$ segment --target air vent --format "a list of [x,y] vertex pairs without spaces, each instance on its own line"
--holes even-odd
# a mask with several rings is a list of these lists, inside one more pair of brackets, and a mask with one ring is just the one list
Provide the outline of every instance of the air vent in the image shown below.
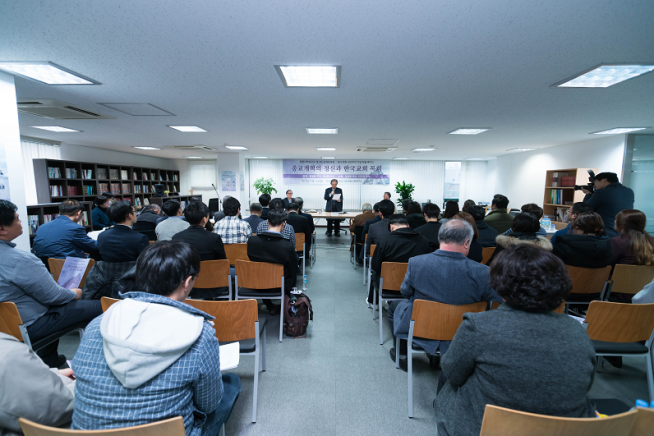
[[358,152],[391,152],[397,149],[397,147],[360,147],[355,149]]
[[49,100],[29,101],[18,101],[17,106],[19,111],[33,115],[53,119],[115,119],[113,117],[89,111],[69,104],[58,100],[48,99]]
[[178,145],[174,146],[171,146],[174,148],[184,150],[200,150],[211,151],[215,151],[215,150],[207,146],[203,145]]
[[378,146],[391,146],[391,147],[395,145],[399,142],[399,139],[370,139],[367,141],[367,145]]

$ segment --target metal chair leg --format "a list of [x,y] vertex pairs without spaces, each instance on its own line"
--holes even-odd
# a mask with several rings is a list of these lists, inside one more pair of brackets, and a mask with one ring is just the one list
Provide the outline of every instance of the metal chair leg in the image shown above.
[[395,347],[396,353],[395,365],[396,369],[399,369],[400,367],[399,363],[400,361],[400,338],[398,337],[396,337]]
[[266,357],[265,346],[267,334],[266,333],[267,329],[267,325],[265,325],[263,329],[263,336],[259,338],[261,342],[262,362],[262,371],[265,372],[266,370]]
[[219,436],[225,436],[225,425],[223,422],[223,426],[222,424],[219,434]]
[[383,309],[382,311],[383,305],[383,299],[380,291],[379,302],[379,316],[378,314],[379,322],[379,339],[380,345],[383,345],[383,333],[382,318]]
[[258,322],[255,323],[256,328],[255,333],[255,346],[257,347],[254,355],[255,359],[254,370],[254,381],[253,398],[252,421],[254,423],[256,423],[257,404],[258,394],[259,367],[259,357],[260,349],[259,351],[260,340]]
[[[410,330],[408,339],[407,344],[407,359],[408,381],[408,412],[409,418],[413,418],[413,401],[412,366],[412,357],[413,353],[412,346],[413,333],[415,321],[411,321]],[[396,349],[396,357],[399,353],[399,350]]]
[[653,350],[649,350],[647,355],[645,356],[646,360],[647,370],[647,375],[648,387],[650,402],[654,402],[654,371],[652,359],[651,354]]

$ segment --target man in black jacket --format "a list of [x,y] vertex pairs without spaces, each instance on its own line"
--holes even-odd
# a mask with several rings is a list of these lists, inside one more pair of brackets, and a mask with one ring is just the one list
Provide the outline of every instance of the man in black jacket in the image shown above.
[[193,202],[188,205],[184,211],[184,216],[190,225],[187,229],[175,234],[172,238],[173,241],[188,243],[198,251],[201,261],[211,260],[226,259],[226,255],[223,242],[220,235],[207,231],[205,227],[209,219],[210,211],[206,204],[202,202]]
[[133,231],[131,227],[135,223],[137,219],[135,211],[131,204],[125,201],[120,201],[115,203],[110,207],[109,212],[110,219],[117,224],[113,227],[105,230],[98,236],[98,248],[103,261],[115,263],[136,261],[143,250],[149,246],[149,241],[147,236],[138,232]]
[[439,248],[438,235],[441,225],[438,221],[438,218],[440,214],[440,209],[436,204],[428,203],[423,207],[423,214],[426,221],[424,225],[418,227],[414,230],[429,241],[431,251],[435,251]]
[[[378,290],[382,263],[385,262],[407,262],[412,257],[432,252],[428,240],[418,233],[410,228],[406,216],[399,214],[394,214],[389,217],[390,234],[382,239],[378,244],[373,255],[371,264],[372,276],[372,285],[369,290],[369,295],[367,301],[369,306],[373,299],[373,287]],[[377,304],[376,300],[373,304]]]
[[310,224],[312,234],[315,230],[315,226],[313,220],[313,216],[309,214],[303,212],[303,201],[302,197],[295,197],[295,201],[298,205],[299,209],[298,214],[308,219]]
[[382,200],[380,203],[379,209],[383,219],[380,221],[370,226],[368,233],[367,244],[367,253],[369,253],[371,245],[376,245],[391,232],[389,225],[389,218],[392,214],[393,216],[394,206],[391,200]]
[[589,205],[593,211],[597,212],[602,218],[604,223],[606,235],[611,238],[619,235],[614,228],[615,218],[620,211],[628,209],[633,209],[634,199],[634,194],[633,190],[619,183],[618,176],[614,173],[604,172],[596,175],[594,181],[594,187],[595,189],[593,193],[585,189],[582,190],[586,195],[583,201]]
[[[269,210],[270,212],[269,205],[271,200],[271,196],[265,193],[260,195],[259,199],[259,203],[260,203],[262,207],[262,211],[260,217],[264,220],[266,220],[268,216]],[[257,229],[253,229],[253,233],[255,230]]]
[[161,216],[161,209],[159,205],[155,204],[151,204],[143,208],[138,216],[137,221],[132,227],[132,229],[147,236],[149,240],[156,241],[157,237],[155,231],[157,221]]
[[[334,178],[331,182],[331,188],[327,188],[325,191],[324,198],[326,201],[325,212],[341,212],[343,208],[343,194],[341,188],[337,188],[338,181]],[[340,224],[341,220],[335,219],[327,219],[327,228],[326,235],[331,236],[333,228],[336,236],[340,236]]]
[[485,209],[481,206],[472,206],[467,209],[468,213],[472,216],[475,221],[478,230],[479,236],[479,241],[482,245],[482,247],[492,247],[496,246],[496,242],[497,232],[494,228],[489,226],[484,220],[485,214]]
[[292,202],[286,206],[287,214],[287,223],[293,227],[296,233],[303,233],[305,236],[305,253],[309,254],[311,247],[311,240],[312,232],[309,220],[303,216],[299,216],[299,207],[297,203]]

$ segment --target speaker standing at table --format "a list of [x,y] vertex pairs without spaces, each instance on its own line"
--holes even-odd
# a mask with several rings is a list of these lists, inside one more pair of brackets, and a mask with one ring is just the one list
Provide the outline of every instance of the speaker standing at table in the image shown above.
[[[324,198],[327,201],[325,211],[328,212],[342,212],[343,196],[341,188],[337,188],[338,181],[334,178],[331,182],[331,188],[326,188]],[[335,232],[336,236],[340,236],[340,220],[327,219],[327,230],[326,235],[331,236],[332,232],[332,228]]]

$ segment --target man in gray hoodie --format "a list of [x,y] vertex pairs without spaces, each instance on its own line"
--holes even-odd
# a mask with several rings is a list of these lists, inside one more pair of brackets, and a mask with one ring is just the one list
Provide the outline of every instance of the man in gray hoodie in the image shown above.
[[119,428],[144,424],[182,415],[187,436],[215,436],[229,416],[240,392],[240,379],[234,374],[221,375],[218,344],[211,316],[184,303],[192,289],[200,270],[200,256],[188,243],[163,241],[152,244],[141,253],[136,264],[136,291],[124,294],[125,300],[112,305],[105,313],[89,324],[73,362],[76,377],[74,429],[89,430]]

